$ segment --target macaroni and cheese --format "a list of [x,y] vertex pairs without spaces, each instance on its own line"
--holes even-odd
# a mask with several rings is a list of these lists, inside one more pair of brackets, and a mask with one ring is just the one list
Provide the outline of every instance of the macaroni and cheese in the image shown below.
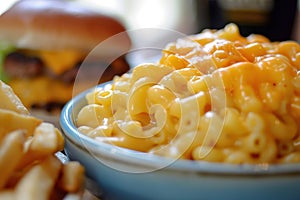
[[300,162],[300,45],[294,41],[272,42],[264,36],[253,34],[247,37],[240,36],[238,27],[234,24],[229,24],[222,30],[205,30],[199,34],[186,37],[169,44],[162,51],[162,57],[158,63],[145,63],[135,67],[131,72],[119,77],[115,77],[111,84],[96,89],[86,96],[88,104],[82,108],[77,117],[76,124],[79,130],[84,134],[96,140],[135,150],[176,158],[240,164],[247,163],[287,163]]

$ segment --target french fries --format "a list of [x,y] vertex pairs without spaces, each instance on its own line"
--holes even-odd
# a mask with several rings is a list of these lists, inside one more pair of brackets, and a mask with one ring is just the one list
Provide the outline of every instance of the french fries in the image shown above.
[[0,107],[0,200],[41,200],[62,199],[73,194],[80,194],[84,181],[84,168],[79,163],[74,161],[63,163],[56,157],[56,153],[64,148],[64,139],[60,131],[53,125],[31,116],[20,100],[13,92],[9,86],[0,81],[0,96],[1,100]]
[[[9,175],[13,172],[21,158],[23,153],[23,147],[25,140],[25,136],[24,131],[20,130],[17,130],[7,135],[3,141],[2,140],[0,151],[0,169],[1,173],[0,180],[0,189],[4,186],[9,177]],[[10,166],[8,168],[7,166],[8,162]]]
[[28,136],[32,135],[35,129],[41,122],[41,120],[29,115],[23,115],[10,110],[2,109],[0,109],[0,123],[1,121],[0,128],[0,140],[8,133],[15,130],[20,129],[26,130],[26,135]]
[[43,122],[38,126],[36,128],[34,132],[33,133],[33,137],[28,140],[26,144],[25,151],[25,155],[21,161],[20,162],[18,167],[19,169],[23,168],[31,163],[35,162],[39,160],[42,160],[45,156],[54,154],[58,151],[59,151],[63,150],[64,140],[59,130],[52,125],[53,124]]
[[61,188],[63,188],[65,191],[72,192],[70,193],[75,192],[79,190],[81,186],[80,183],[82,183],[82,174],[84,174],[84,168],[77,162],[71,162],[68,164],[63,166],[63,172],[59,183]]
[[34,199],[47,200],[50,196],[53,189],[58,178],[62,163],[58,159],[51,155],[37,165],[35,165],[24,175],[17,185],[15,189],[16,190],[16,194],[15,198],[17,199],[30,200]]
[[4,82],[0,81],[0,97],[1,101],[0,108],[5,109],[11,110],[21,114],[29,114],[29,112],[26,107],[22,104],[21,100],[15,95],[11,87],[5,84]]

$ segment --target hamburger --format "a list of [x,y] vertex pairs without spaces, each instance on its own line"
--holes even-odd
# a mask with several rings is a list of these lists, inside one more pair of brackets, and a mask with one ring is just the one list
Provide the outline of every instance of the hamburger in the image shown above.
[[[27,108],[34,109],[40,109],[52,112],[56,110],[60,110],[65,103],[72,98],[74,81],[76,77],[78,70],[88,54],[100,43],[117,34],[122,33],[121,37],[118,37],[114,43],[104,43],[94,56],[90,66],[89,75],[92,75],[95,70],[104,70],[103,75],[99,79],[99,83],[110,80],[116,75],[121,75],[129,70],[129,66],[124,55],[120,55],[123,51],[129,50],[131,44],[130,37],[124,32],[126,29],[119,19],[106,13],[100,13],[84,7],[74,1],[52,0],[21,0],[14,5],[0,16],[0,78],[11,86]],[[111,61],[107,58],[115,56],[120,54],[115,60]],[[86,81],[82,81],[82,90],[86,89],[84,85]]]

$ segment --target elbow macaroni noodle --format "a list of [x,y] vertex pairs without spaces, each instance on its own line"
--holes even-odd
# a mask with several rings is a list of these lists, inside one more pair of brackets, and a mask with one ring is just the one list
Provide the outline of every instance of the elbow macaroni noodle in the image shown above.
[[171,157],[187,159],[240,164],[249,163],[287,163],[300,162],[300,45],[294,41],[272,42],[262,35],[241,36],[237,26],[232,23],[220,30],[205,30],[199,34],[180,39],[166,46],[158,63],[146,63],[135,67],[132,72],[116,78],[111,83],[102,88],[98,88],[87,95],[88,105],[84,106],[78,114],[75,124],[82,133],[99,141],[111,143],[118,146],[140,151]]

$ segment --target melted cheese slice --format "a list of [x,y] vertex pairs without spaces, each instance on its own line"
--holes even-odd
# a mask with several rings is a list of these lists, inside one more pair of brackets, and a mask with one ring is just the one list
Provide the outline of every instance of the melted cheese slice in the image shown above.
[[78,62],[84,58],[84,57],[83,53],[69,50],[64,50],[66,51],[38,51],[37,53],[41,59],[42,59],[46,66],[47,67],[51,69],[51,71],[58,75],[74,67]]

